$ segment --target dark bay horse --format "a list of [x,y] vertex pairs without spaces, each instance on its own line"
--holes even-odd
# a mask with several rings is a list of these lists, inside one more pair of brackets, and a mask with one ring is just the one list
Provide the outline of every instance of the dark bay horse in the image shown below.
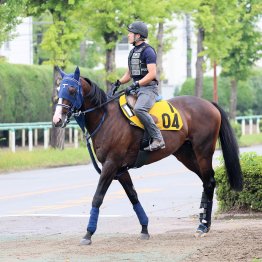
[[[91,238],[96,230],[100,206],[109,187],[119,170],[124,170],[117,178],[124,189],[133,206],[142,227],[140,239],[149,239],[148,226],[148,218],[139,200],[127,168],[133,166],[138,155],[140,142],[143,137],[143,130],[137,127],[131,126],[122,113],[117,99],[109,99],[105,92],[88,79],[81,77],[78,66],[73,74],[66,74],[59,69],[63,80],[60,85],[58,105],[52,121],[55,126],[65,127],[69,120],[70,116],[76,114],[82,118],[82,124],[91,135],[94,150],[98,160],[102,165],[102,170],[93,200],[86,234],[80,244],[91,244]],[[180,112],[183,122],[183,128],[178,131],[162,131],[166,145],[165,149],[150,152],[145,164],[149,164],[162,159],[172,154],[190,170],[197,174],[203,183],[203,191],[200,206],[200,223],[197,229],[197,235],[204,235],[210,230],[213,198],[215,184],[214,171],[212,165],[212,159],[218,138],[220,139],[226,170],[231,188],[238,191],[242,190],[242,174],[239,159],[238,145],[225,112],[217,104],[192,96],[181,96],[169,100]]]

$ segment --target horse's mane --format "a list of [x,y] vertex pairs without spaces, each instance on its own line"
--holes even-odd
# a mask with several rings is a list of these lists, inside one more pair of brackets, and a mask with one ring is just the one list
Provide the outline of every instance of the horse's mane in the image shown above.
[[107,101],[107,96],[105,92],[101,89],[98,86],[98,85],[89,79],[88,78],[84,78],[84,80],[88,82],[90,84],[91,88],[90,92],[87,95],[88,98],[89,96],[91,103],[95,106],[99,106]]

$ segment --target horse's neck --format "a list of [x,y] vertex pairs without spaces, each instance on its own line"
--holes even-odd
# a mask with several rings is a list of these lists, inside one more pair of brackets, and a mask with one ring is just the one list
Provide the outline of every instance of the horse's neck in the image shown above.
[[[91,134],[97,127],[101,121],[102,117],[103,119],[104,110],[99,108],[100,109],[95,109],[94,111],[90,112],[85,115],[85,119],[86,127],[89,133]],[[83,110],[87,110],[91,108],[93,108],[96,106],[91,105],[87,107]]]

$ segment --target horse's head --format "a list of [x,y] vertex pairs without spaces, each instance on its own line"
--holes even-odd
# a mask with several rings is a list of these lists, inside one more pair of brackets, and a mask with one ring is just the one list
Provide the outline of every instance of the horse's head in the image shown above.
[[80,109],[83,103],[83,97],[81,84],[80,79],[80,71],[78,67],[77,67],[74,73],[70,74],[68,74],[64,73],[59,67],[58,69],[61,75],[62,79],[62,80],[59,87],[58,96],[59,99],[56,108],[53,118],[53,122],[54,126],[59,127],[65,127],[66,125],[69,121],[69,119],[73,112]]

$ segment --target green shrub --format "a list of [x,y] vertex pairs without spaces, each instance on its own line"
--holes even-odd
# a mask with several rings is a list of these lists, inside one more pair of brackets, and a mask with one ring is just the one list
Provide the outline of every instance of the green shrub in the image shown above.
[[51,118],[51,106],[50,108],[52,89],[52,72],[51,68],[46,67],[22,65],[16,65],[5,63],[0,63],[0,92],[1,96],[0,111],[0,116],[1,122],[23,122],[46,121]]
[[262,211],[262,157],[253,152],[250,153],[245,153],[241,155],[241,164],[243,175],[244,187],[242,192],[236,192],[231,190],[228,182],[224,167],[222,164],[215,170],[215,176],[217,184],[217,188],[216,193],[220,211],[239,210],[251,211],[249,210],[257,211]]
[[[11,123],[34,122],[50,121],[52,117],[52,99],[53,83],[53,67],[50,65],[43,65],[39,66],[35,65],[19,65],[0,62],[0,123]],[[100,88],[105,89],[105,70],[94,70],[83,68],[81,68],[81,76],[86,77],[97,83]],[[75,66],[70,65],[64,71],[67,73],[71,73],[75,71]]]

